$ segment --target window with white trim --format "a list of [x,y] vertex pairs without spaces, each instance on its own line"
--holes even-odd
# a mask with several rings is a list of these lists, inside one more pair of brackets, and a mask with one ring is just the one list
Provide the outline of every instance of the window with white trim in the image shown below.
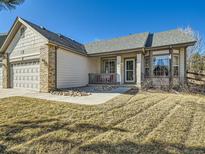
[[173,55],[173,75],[174,77],[178,77],[179,75],[179,56],[177,55]]
[[169,68],[170,70],[169,65],[169,55],[156,55],[158,56],[153,56],[153,75],[156,77],[168,77],[169,75]]
[[116,73],[116,59],[103,59],[102,62],[102,73]]

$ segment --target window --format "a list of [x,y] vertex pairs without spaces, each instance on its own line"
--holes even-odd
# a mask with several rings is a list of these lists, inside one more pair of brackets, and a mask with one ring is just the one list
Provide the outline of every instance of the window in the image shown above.
[[159,77],[168,77],[169,75],[169,55],[164,55],[160,56],[154,56],[153,59],[153,75]]
[[150,57],[145,57],[145,77],[149,77],[150,71]]
[[23,26],[20,30],[20,34],[21,38],[24,38],[25,36],[25,28]]
[[105,73],[116,73],[116,59],[106,59],[102,60],[102,72]]
[[173,58],[173,76],[177,77],[179,74],[179,56],[178,55],[174,55]]

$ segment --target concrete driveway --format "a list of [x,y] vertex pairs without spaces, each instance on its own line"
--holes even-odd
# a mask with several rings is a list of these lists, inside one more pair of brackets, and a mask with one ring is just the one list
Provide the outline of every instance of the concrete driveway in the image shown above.
[[93,105],[100,104],[104,103],[113,98],[120,95],[120,94],[124,93],[130,89],[131,88],[124,87],[120,87],[113,90],[109,93],[92,93],[92,95],[86,96],[79,96],[75,97],[67,96],[62,96],[52,95],[49,93],[40,93],[35,91],[22,89],[1,89],[0,87],[0,98],[3,98],[15,96],[19,96],[35,98],[44,99],[54,101],[68,102],[71,103],[82,104]]

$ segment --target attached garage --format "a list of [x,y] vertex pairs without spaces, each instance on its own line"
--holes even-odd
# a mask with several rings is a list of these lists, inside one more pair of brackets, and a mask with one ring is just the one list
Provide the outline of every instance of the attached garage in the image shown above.
[[0,62],[0,88],[2,88],[3,84],[3,75],[2,64]]
[[20,62],[12,63],[10,66],[10,70],[11,84],[10,84],[12,88],[22,88],[26,89],[39,90],[40,86],[40,68],[39,61],[29,61],[25,62]]

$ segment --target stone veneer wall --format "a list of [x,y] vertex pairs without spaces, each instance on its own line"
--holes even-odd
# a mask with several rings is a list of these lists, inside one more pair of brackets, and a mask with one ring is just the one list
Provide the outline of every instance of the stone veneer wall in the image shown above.
[[56,89],[56,47],[48,45],[49,46],[42,46],[40,50],[40,92],[49,92],[55,89]]
[[4,65],[2,65],[3,71],[3,88],[9,88],[10,86],[10,79],[9,81],[10,77],[10,71],[8,54],[6,52],[3,56],[2,64]]

